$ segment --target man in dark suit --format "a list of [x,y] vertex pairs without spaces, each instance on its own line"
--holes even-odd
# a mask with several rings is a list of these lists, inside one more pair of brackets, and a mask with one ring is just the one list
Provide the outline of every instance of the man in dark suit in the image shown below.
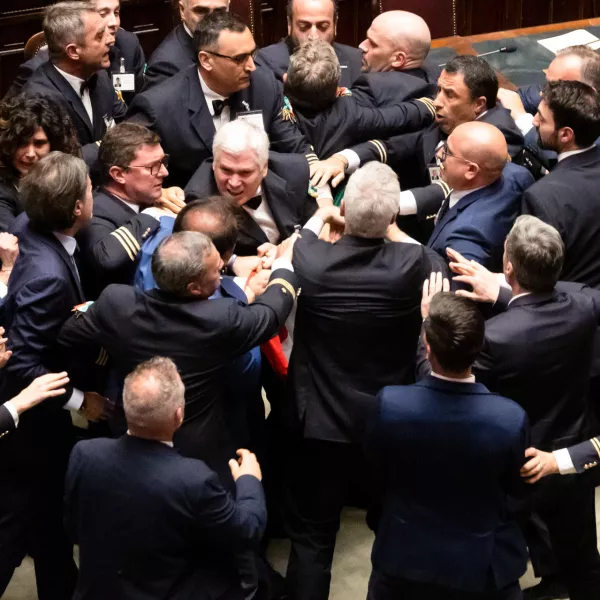
[[185,389],[175,364],[168,358],[157,357],[138,365],[125,381],[123,400],[128,428],[127,434],[118,439],[98,439],[81,442],[73,448],[66,479],[66,525],[80,549],[80,574],[74,598],[80,600],[115,598],[139,599],[153,597],[157,598],[242,600],[244,596],[235,567],[234,554],[238,551],[258,544],[266,525],[266,508],[261,482],[261,470],[255,456],[245,449],[238,450],[239,463],[231,459],[229,467],[235,480],[235,497],[225,490],[214,472],[202,461],[182,457],[173,447],[173,437],[184,420]]
[[[368,29],[366,39],[358,46],[363,53],[362,62],[362,74],[353,84],[353,93],[362,105],[379,107],[396,102],[399,95],[407,98],[425,95],[433,98],[437,92],[437,82],[440,70],[426,60],[431,45],[431,35],[426,22],[418,15],[406,11],[395,10],[384,12],[375,18]],[[413,92],[416,87],[419,91]]]
[[196,28],[195,41],[198,52],[198,64],[190,66],[172,78],[136,96],[127,117],[147,126],[160,135],[162,146],[171,157],[169,184],[185,187],[193,174],[204,161],[212,156],[212,145],[215,132],[230,120],[246,118],[260,124],[268,134],[273,151],[306,154],[308,160],[317,160],[309,145],[291,118],[284,118],[284,101],[281,87],[267,68],[256,68],[252,57],[257,47],[249,29],[238,17],[227,12],[215,11],[203,19]]
[[161,146],[158,136],[144,127],[133,123],[122,123],[111,129],[103,139],[99,153],[103,184],[94,194],[94,214],[90,225],[78,236],[82,257],[82,282],[88,300],[95,300],[102,290],[111,283],[131,283],[137,266],[143,242],[159,228],[161,215],[176,216],[172,212],[158,206],[162,191],[162,182],[168,174],[166,166],[168,160]]
[[313,147],[317,155],[328,156],[353,144],[375,137],[385,137],[403,132],[417,131],[429,125],[435,116],[432,100],[426,98],[405,102],[401,96],[387,106],[380,108],[361,106],[354,98],[353,92],[345,91],[343,96],[339,96],[340,65],[332,47],[324,41],[312,41],[304,44],[292,54],[284,84],[284,93],[291,104],[299,127]]
[[181,22],[161,43],[155,50],[150,58],[145,76],[147,89],[160,83],[197,62],[197,51],[193,39],[195,30],[199,22],[207,15],[214,11],[226,11],[230,0],[178,0]]
[[[130,32],[120,28],[120,0],[96,0],[92,4],[105,21],[108,29],[115,39],[109,51],[110,65],[107,72],[111,78],[121,74],[122,67],[126,73],[134,75],[135,89],[127,91],[122,90],[123,97],[127,103],[132,100],[136,91],[141,91],[144,84],[145,56],[137,36]],[[48,48],[44,47],[38,51],[34,57],[22,64],[5,98],[9,98],[18,94],[36,69],[49,60]]]
[[451,134],[437,153],[442,180],[451,191],[444,200],[445,186],[433,184],[424,188],[401,193],[401,215],[409,202],[407,194],[412,194],[412,202],[418,215],[418,204],[424,204],[436,210],[441,205],[435,220],[435,226],[427,244],[445,259],[448,246],[470,260],[474,260],[495,272],[501,271],[504,241],[520,211],[520,196],[534,181],[532,175],[524,168],[507,162],[507,148],[505,138],[497,128],[486,123],[475,121],[459,125]]
[[[461,275],[456,279],[473,287],[473,292],[462,290],[456,293],[478,300],[495,302],[494,308],[501,312],[486,322],[486,342],[474,365],[475,376],[490,389],[517,401],[527,412],[531,426],[531,442],[534,447],[549,451],[580,443],[587,438],[586,424],[591,362],[596,329],[600,321],[600,292],[580,285],[557,283],[565,254],[564,245],[557,230],[529,214],[518,218],[506,241],[503,272],[513,294],[500,287],[497,276],[480,266],[459,257],[450,266]],[[546,479],[534,488],[530,497],[519,505],[519,517],[527,539],[536,573],[540,559],[538,542],[530,537],[529,515],[534,511],[548,528],[552,550],[558,562],[561,577],[567,584],[569,597],[574,600],[594,598],[600,594],[600,558],[597,547],[594,488],[580,485],[575,476]],[[533,589],[531,597],[543,598],[542,589]]]
[[[75,306],[85,302],[74,257],[76,246],[75,236],[91,219],[93,200],[86,164],[76,157],[55,152],[38,162],[20,182],[20,191],[26,211],[13,223],[13,230],[19,239],[19,256],[11,274],[9,291],[3,306],[3,325],[10,333],[11,358],[3,370],[0,402],[11,399],[36,378],[52,371],[60,371],[65,364],[57,350],[56,341],[60,328]],[[62,488],[68,455],[74,440],[69,410],[79,410],[94,421],[101,415],[104,407],[103,399],[95,394],[81,391],[70,384],[65,386],[65,393],[25,413],[19,420],[19,427],[2,442],[0,466],[0,511],[3,517],[0,523],[0,596],[4,592],[16,568],[27,553],[34,558],[39,598],[66,599],[72,598],[76,577],[71,547],[64,533],[62,521]],[[71,378],[75,386],[85,384],[79,373]]]
[[106,288],[99,298],[85,313],[75,316],[66,323],[60,334],[59,343],[68,351],[93,360],[99,346],[104,349],[121,378],[134,367],[155,354],[157,334],[161,341],[161,352],[175,361],[186,385],[186,419],[174,440],[184,455],[204,459],[221,477],[224,483],[231,479],[226,466],[234,451],[225,413],[224,374],[232,359],[268,340],[276,334],[291,310],[296,293],[295,278],[284,259],[273,262],[273,272],[266,292],[252,304],[245,306],[231,298],[208,300],[219,286],[223,262],[209,238],[201,233],[187,231],[174,234],[160,244],[153,257],[153,272],[158,288],[144,293],[124,285],[112,285]]
[[547,84],[534,121],[543,147],[555,151],[558,156],[558,162],[551,172],[533,185],[522,195],[522,213],[536,216],[555,227],[560,233],[565,245],[565,255],[561,280],[583,283],[595,288],[600,288],[600,248],[596,242],[600,237],[600,222],[597,217],[600,206],[600,199],[596,191],[600,183],[600,149],[594,145],[600,134],[600,98],[596,91],[586,84],[576,81],[558,81]]
[[368,434],[367,451],[373,468],[381,471],[382,492],[385,500],[376,528],[372,556],[373,570],[369,585],[368,600],[387,600],[409,597],[413,600],[521,600],[518,578],[526,571],[527,556],[525,544],[518,526],[510,517],[508,495],[518,493],[523,486],[519,476],[529,438],[529,427],[526,412],[513,401],[491,392],[473,377],[471,365],[484,344],[485,323],[474,303],[445,292],[432,295],[427,285],[423,294],[424,341],[432,369],[431,374],[412,386],[389,386],[380,391]]
[[[319,600],[328,598],[335,539],[350,477],[359,470],[366,419],[379,391],[384,385],[412,383],[414,358],[421,322],[419,311],[422,283],[431,268],[445,270],[444,261],[434,252],[419,245],[385,242],[387,227],[395,220],[398,206],[399,183],[390,168],[372,162],[360,170],[349,181],[344,199],[345,230],[340,240],[332,245],[318,239],[323,223],[335,218],[336,207],[322,207],[304,226],[294,252],[294,267],[303,291],[298,300],[293,347],[288,374],[289,418],[296,440],[291,454],[286,496],[287,526],[292,545],[287,574],[290,597],[295,600]],[[364,484],[369,474],[360,472]]]
[[336,32],[338,16],[338,0],[287,0],[287,10],[288,36],[279,42],[261,49],[257,54],[257,63],[264,65],[271,69],[276,77],[281,81],[288,70],[290,55],[304,42],[316,40],[321,40],[331,45],[337,56],[341,67],[340,85],[347,88],[351,87],[355,79],[360,75],[361,67],[361,51],[357,48],[334,42]]
[[127,106],[118,96],[106,71],[110,66],[110,46],[114,41],[114,37],[99,13],[80,2],[62,2],[45,8],[44,31],[51,59],[43,64],[33,73],[22,91],[51,96],[65,107],[74,125],[80,145],[84,146],[101,140],[108,128],[125,116]]
[[[242,208],[239,219],[240,223],[234,255],[242,257],[256,256],[258,248],[268,243],[273,245],[288,237],[303,225],[318,207],[316,200],[308,195],[308,170],[294,169],[295,157],[274,154],[272,164],[275,168],[269,168],[268,159],[269,141],[265,132],[249,123],[237,120],[223,126],[215,136],[213,144],[214,160],[203,163],[193,176],[185,189],[187,201],[218,194],[231,199]],[[235,271],[235,258],[230,265]],[[307,164],[303,158],[299,157],[301,162]]]

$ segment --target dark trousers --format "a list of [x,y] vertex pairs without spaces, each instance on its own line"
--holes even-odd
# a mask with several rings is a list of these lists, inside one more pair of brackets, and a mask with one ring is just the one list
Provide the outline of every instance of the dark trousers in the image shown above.
[[[536,484],[532,495],[527,499],[525,504],[530,510],[534,510],[547,527],[551,549],[559,568],[560,577],[567,585],[571,600],[589,600],[600,598],[600,556],[598,552],[595,513],[595,489],[587,484],[584,478],[574,475],[568,476],[552,476]],[[521,510],[515,516],[525,532],[529,514],[528,510]]]
[[518,581],[500,590],[493,590],[478,592],[473,592],[448,588],[427,583],[415,582],[381,573],[374,570],[371,575],[368,591],[367,600],[522,600],[522,593]]
[[329,593],[332,563],[337,533],[340,525],[340,517],[350,483],[359,471],[363,474],[363,480],[367,479],[367,470],[363,467],[364,463],[362,448],[356,445],[315,440],[301,440],[293,452],[288,469],[288,481],[285,487],[286,528],[291,541],[291,549],[287,572],[287,586],[291,600],[327,600]]
[[63,525],[63,493],[62,478],[42,482],[36,481],[23,481],[2,477],[0,483],[0,598],[4,593],[16,569],[27,554],[34,560],[35,573],[39,600],[71,600],[75,589],[77,578],[77,570],[73,558],[73,547],[68,538]]

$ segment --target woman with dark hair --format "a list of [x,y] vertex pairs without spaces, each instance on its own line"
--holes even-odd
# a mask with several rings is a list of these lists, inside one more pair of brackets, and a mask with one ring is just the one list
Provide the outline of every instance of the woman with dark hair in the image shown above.
[[0,232],[7,232],[12,222],[23,210],[18,191],[20,178],[31,169],[34,164],[53,150],[80,156],[81,152],[71,120],[63,108],[50,98],[37,95],[22,94],[0,103]]

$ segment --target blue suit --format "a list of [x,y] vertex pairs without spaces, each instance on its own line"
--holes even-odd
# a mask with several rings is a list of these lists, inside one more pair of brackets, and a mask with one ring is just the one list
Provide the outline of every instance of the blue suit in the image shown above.
[[538,107],[541,100],[541,94],[543,86],[536,84],[535,85],[523,86],[518,88],[517,92],[523,104],[525,111],[533,115],[537,114]]
[[410,581],[475,592],[490,591],[490,581],[499,589],[516,582],[526,569],[527,553],[519,528],[508,516],[507,494],[521,493],[520,471],[529,439],[527,415],[520,406],[508,399],[492,393],[482,384],[449,382],[430,376],[415,385],[386,387],[378,394],[378,410],[367,437],[367,451],[374,468],[382,470],[384,490],[383,505],[372,554],[373,572]]
[[[255,417],[251,422],[257,422],[261,420],[260,413],[262,409],[262,421],[264,421],[264,408],[260,391],[261,353],[259,346],[232,361],[227,373],[227,396],[229,401],[226,413],[233,439],[245,444],[251,436],[247,426],[248,405],[252,407],[252,413]],[[162,240],[169,236],[172,232],[175,219],[164,215],[160,220],[160,226],[153,236],[147,239],[142,246],[139,260],[134,279],[134,287],[142,292],[157,288],[151,268],[152,255]],[[221,286],[211,298],[233,298],[247,305],[247,299],[244,293],[231,277],[224,276],[221,280]]]
[[520,211],[520,197],[522,192],[535,182],[532,175],[523,167],[508,163],[504,169],[502,177],[490,185],[466,195],[450,209],[448,198],[443,203],[436,225],[427,245],[446,259],[446,248],[450,247],[459,252],[469,260],[474,260],[494,272],[498,272],[502,265],[503,246],[505,239]]

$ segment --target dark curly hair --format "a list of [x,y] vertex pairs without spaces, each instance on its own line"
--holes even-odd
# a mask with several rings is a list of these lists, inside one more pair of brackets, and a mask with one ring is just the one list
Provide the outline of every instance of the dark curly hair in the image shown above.
[[35,94],[21,94],[0,103],[0,178],[11,181],[19,177],[12,164],[16,150],[25,145],[39,128],[43,129],[49,141],[51,151],[58,151],[76,156],[81,156],[81,150],[70,118],[62,106],[50,98]]

